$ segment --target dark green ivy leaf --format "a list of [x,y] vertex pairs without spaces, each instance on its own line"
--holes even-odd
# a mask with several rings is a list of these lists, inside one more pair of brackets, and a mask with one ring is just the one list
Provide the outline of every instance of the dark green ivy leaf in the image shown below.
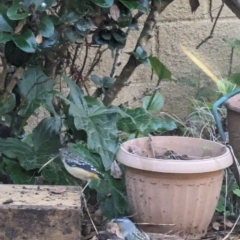
[[239,86],[240,86],[240,73],[233,73],[235,74],[231,74],[229,78],[229,81]]
[[34,184],[35,179],[33,173],[30,172],[23,169],[19,164],[19,163],[13,160],[7,159],[8,158],[3,158],[3,162],[5,163],[5,170],[6,172],[10,177],[14,184]]
[[33,32],[31,30],[27,29],[20,35],[13,36],[13,40],[14,42],[19,48],[28,53],[34,53],[36,50],[37,45],[36,42],[35,36]]
[[128,9],[133,10],[137,9],[139,6],[139,2],[135,0],[120,0],[120,2],[128,8]]
[[108,8],[112,6],[114,2],[114,0],[91,0],[93,3],[103,8]]
[[149,58],[151,66],[153,70],[158,77],[159,80],[166,79],[170,79],[171,77],[171,73],[166,67],[166,66],[161,63],[158,58],[151,56]]
[[26,143],[21,141],[21,140],[15,138],[11,138],[3,139],[0,138],[0,152],[1,152],[9,158],[16,159],[23,159],[23,160],[27,159],[27,157],[28,155],[33,153],[31,146]]
[[58,116],[54,116],[56,117],[51,117],[45,118],[41,121],[33,131],[32,139],[33,141],[34,149],[35,151],[47,156],[48,157],[52,154],[57,154],[61,144],[59,135],[61,127],[61,118]]
[[9,19],[7,15],[7,7],[1,3],[0,4],[0,31],[12,32],[15,26],[16,26],[16,22]]
[[7,113],[8,113],[14,109],[16,103],[15,94],[11,93],[12,94],[9,94],[6,98],[5,100],[4,95],[2,96],[0,96],[0,114],[1,116]]
[[129,121],[129,119],[128,118],[120,119],[120,121],[118,121],[118,126],[119,130],[129,133],[142,132],[140,133],[148,134],[154,131],[167,130],[172,130],[176,128],[176,126],[174,122],[170,120],[167,121],[167,120],[159,118],[153,116],[147,111],[143,108],[138,108],[134,109],[125,109],[126,113],[131,116],[134,121]]
[[19,90],[21,96],[24,100],[24,104],[21,108],[19,114],[22,116],[26,117],[30,117],[35,110],[41,105],[44,105],[45,101],[49,101],[49,97],[45,99],[46,94],[51,91],[52,91],[54,85],[54,81],[49,79],[48,78],[43,72],[41,68],[39,67],[35,67],[37,68],[28,68],[24,73],[21,80],[18,82]]
[[54,34],[54,26],[51,20],[48,16],[46,16],[42,19],[41,20],[39,24],[39,30],[40,34],[44,37],[49,38]]
[[4,44],[12,39],[12,35],[8,33],[0,32],[0,43],[3,43]]
[[100,207],[103,214],[105,216],[109,219],[117,218],[118,217],[125,216],[129,215],[130,211],[126,193],[125,190],[125,185],[123,180],[121,179],[114,179],[109,173],[106,177],[106,180],[102,180],[96,189],[98,202],[100,202]]
[[7,13],[7,17],[8,15],[9,19],[14,20],[19,20],[27,18],[31,13],[27,7],[23,4],[22,3],[22,2],[18,0],[14,0],[13,4],[9,9],[8,7]]
[[150,111],[158,111],[163,107],[164,103],[164,98],[162,94],[158,92],[154,95],[152,102],[151,103],[151,104],[148,109],[147,108],[151,98],[152,98],[152,96],[148,96],[144,97],[143,102],[143,108],[147,110]]
[[72,80],[65,78],[70,90],[69,98],[71,101],[64,100],[69,106],[68,114],[73,117],[74,125],[77,130],[84,130],[88,137],[87,143],[88,149],[95,153],[100,155],[102,159],[104,166],[106,170],[110,169],[111,164],[115,157],[116,152],[118,147],[118,142],[116,121],[117,111],[110,110],[110,113],[108,108],[105,108],[106,112],[102,112],[102,114],[95,114],[89,109],[84,97],[82,91]]

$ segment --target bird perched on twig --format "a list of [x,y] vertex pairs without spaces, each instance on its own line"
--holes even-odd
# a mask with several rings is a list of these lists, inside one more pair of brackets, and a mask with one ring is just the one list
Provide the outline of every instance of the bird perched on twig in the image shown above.
[[59,149],[61,159],[67,171],[74,177],[84,181],[87,181],[87,183],[81,191],[82,193],[93,179],[104,179],[104,178],[103,174],[98,171],[95,167],[88,163],[83,160],[79,155],[75,154],[66,147],[64,148]]
[[[149,236],[145,233],[139,230],[131,220],[127,218],[119,218],[111,220],[109,223],[108,223],[106,228],[106,232],[102,233],[99,233],[99,234],[95,236],[94,240],[112,240],[116,239],[129,240],[150,240]],[[113,234],[115,235],[108,235],[109,233]]]

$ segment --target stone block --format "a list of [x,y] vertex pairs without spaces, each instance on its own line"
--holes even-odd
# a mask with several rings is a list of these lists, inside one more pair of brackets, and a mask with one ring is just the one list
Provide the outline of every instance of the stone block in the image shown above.
[[77,240],[81,239],[81,217],[80,194],[80,190],[74,187],[53,186],[13,185],[4,185],[0,184],[0,240],[51,240],[55,239],[60,240]]

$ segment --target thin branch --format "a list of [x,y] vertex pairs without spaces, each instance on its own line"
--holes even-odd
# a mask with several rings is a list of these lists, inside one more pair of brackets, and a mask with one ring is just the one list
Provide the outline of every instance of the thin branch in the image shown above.
[[229,69],[228,76],[229,78],[232,72],[233,56],[234,52],[234,48],[232,46],[231,51],[230,58]]
[[202,44],[206,43],[207,41],[213,37],[213,35],[216,25],[221,13],[224,6],[224,2],[223,2],[219,10],[216,18],[212,28],[209,36],[202,41],[199,45],[197,45],[196,49],[199,49],[200,48]]
[[6,87],[5,91],[7,95],[8,94],[11,93],[13,89],[17,83],[18,81],[22,76],[24,72],[24,68],[20,67],[15,71],[15,72],[11,78],[11,79]]
[[117,49],[116,52],[115,56],[114,61],[110,75],[111,78],[114,78],[116,73],[117,68],[120,62],[120,58],[122,53],[122,49]]
[[94,57],[94,58],[88,71],[84,78],[85,79],[87,79],[91,74],[98,63],[99,63],[102,56],[103,52],[107,50],[108,49],[106,49],[102,51],[101,50],[101,46],[99,46]]
[[209,0],[209,14],[211,21],[212,23],[213,21],[212,8],[212,1],[214,0]]
[[3,64],[3,70],[0,74],[0,92],[4,90],[5,86],[5,82],[6,76],[8,72],[8,68],[6,60],[4,56],[1,56],[2,66]]
[[[135,50],[139,45],[143,48],[145,48],[150,38],[152,37],[155,25],[156,25],[156,18],[160,13],[164,11],[164,9],[174,0],[154,0],[156,1],[152,1],[152,7],[147,19],[144,24],[144,26],[139,38],[135,47]],[[134,56],[130,56],[128,61],[124,67],[123,67],[122,71],[111,88],[107,91],[103,100],[103,102],[106,106],[110,105],[117,96],[117,95],[122,89],[124,87],[128,80],[134,72],[136,68],[141,64],[137,61]]]
[[73,50],[75,51],[74,54],[72,61],[72,63],[70,69],[70,73],[74,72],[73,71],[76,60],[80,46],[82,47],[82,43],[81,45],[79,44],[77,44],[76,48]]
[[146,89],[146,91],[145,91],[140,95],[137,97],[135,97],[132,99],[120,104],[120,106],[128,106],[133,103],[140,100],[144,97],[148,95],[152,95],[150,94],[154,93],[154,91],[158,90],[162,87],[161,86],[157,86],[152,89]]
[[81,79],[82,77],[82,75],[85,68],[88,55],[88,49],[89,51],[88,47],[89,49],[87,38],[85,38],[85,43],[86,47],[85,50],[85,54],[83,64],[81,69],[79,73],[80,77]]

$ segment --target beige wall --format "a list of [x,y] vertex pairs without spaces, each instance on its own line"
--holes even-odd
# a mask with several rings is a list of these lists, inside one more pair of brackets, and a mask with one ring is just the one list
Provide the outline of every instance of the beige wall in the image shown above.
[[[213,38],[196,50],[196,46],[209,35],[213,24],[208,13],[209,9],[209,0],[205,0],[200,1],[201,6],[197,9],[196,13],[192,14],[189,5],[189,1],[181,0],[175,0],[163,13],[160,17],[154,36],[149,42],[148,51],[154,55],[159,57],[162,62],[168,67],[176,78],[182,77],[193,78],[199,78],[206,81],[207,85],[211,81],[202,71],[198,69],[186,55],[180,50],[180,45],[187,47],[191,52],[199,58],[216,74],[220,77],[226,77],[229,70],[231,49],[226,44],[223,40],[223,38],[231,40],[240,39],[240,22],[226,6],[223,9],[221,17],[217,23]],[[165,106],[163,110],[167,111],[171,114],[175,114],[182,118],[186,117],[189,112],[190,101],[188,98],[194,94],[194,89],[179,84],[164,82],[161,91],[165,97]],[[139,96],[146,87],[150,88],[154,86],[155,82],[151,80],[151,72],[149,68],[141,65],[135,72],[129,81],[131,82],[130,86],[125,88],[119,95],[118,99],[114,102],[119,102],[126,101],[135,97]],[[108,75],[110,72],[109,62],[112,61],[110,53],[106,53],[101,63],[96,71],[97,74]],[[133,31],[129,38],[127,46],[123,52],[127,52],[133,49],[136,39],[139,33]],[[240,70],[239,54],[236,50],[234,54],[233,69],[235,71]],[[213,0],[213,17],[215,18],[221,5],[221,0]],[[128,58],[128,54],[122,54],[122,67]],[[140,20],[140,26],[142,29],[143,20]]]

